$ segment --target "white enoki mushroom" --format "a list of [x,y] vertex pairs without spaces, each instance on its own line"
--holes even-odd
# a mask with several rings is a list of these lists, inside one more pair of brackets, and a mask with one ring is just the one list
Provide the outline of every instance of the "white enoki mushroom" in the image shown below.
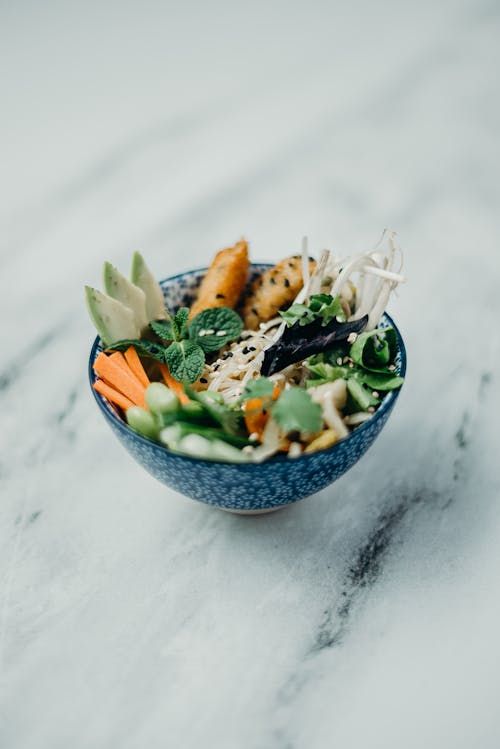
[[349,426],[357,426],[363,423],[371,418],[372,414],[367,412],[356,412],[345,417],[343,422]]
[[339,412],[335,406],[331,397],[327,392],[321,398],[321,405],[323,414],[323,418],[328,427],[335,430],[339,438],[345,437],[349,432]]

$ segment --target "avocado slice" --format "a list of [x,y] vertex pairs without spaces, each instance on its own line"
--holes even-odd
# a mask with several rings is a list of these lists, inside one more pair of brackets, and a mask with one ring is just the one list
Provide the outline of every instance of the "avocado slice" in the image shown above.
[[104,344],[108,346],[119,340],[128,339],[136,339],[140,337],[140,330],[135,318],[134,312],[119,301],[87,285],[85,291],[88,310],[91,318]]
[[103,266],[103,276],[104,292],[115,300],[120,302],[127,307],[133,312],[137,324],[141,332],[147,329],[150,318],[148,318],[146,310],[146,297],[144,291],[140,288],[134,285],[113,266],[109,262],[105,262]]
[[131,281],[144,292],[146,299],[146,309],[148,321],[162,319],[166,319],[165,303],[162,290],[160,286],[149,269],[140,253],[136,251],[133,256],[131,272]]

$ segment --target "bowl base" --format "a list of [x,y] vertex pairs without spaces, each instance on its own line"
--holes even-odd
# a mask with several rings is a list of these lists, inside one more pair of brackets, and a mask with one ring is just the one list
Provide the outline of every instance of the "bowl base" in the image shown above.
[[220,507],[217,508],[229,513],[248,516],[253,515],[260,515],[267,514],[286,508],[289,504],[284,504],[274,507],[266,508],[262,509],[248,510],[243,510]]

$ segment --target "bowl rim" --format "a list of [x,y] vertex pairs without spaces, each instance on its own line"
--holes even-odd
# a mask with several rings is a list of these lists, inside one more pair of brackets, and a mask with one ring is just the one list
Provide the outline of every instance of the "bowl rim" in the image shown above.
[[[116,412],[103,396],[94,389],[93,385],[97,378],[92,366],[96,357],[96,352],[100,345],[100,337],[97,335],[91,347],[88,363],[88,373],[90,389],[104,417],[114,423],[121,432],[141,442],[147,447],[152,447],[164,451],[167,455],[177,458],[182,462],[197,464],[227,466],[239,469],[257,469],[267,464],[307,462],[316,458],[320,455],[332,454],[340,446],[345,445],[354,434],[362,433],[371,426],[393,407],[404,384],[396,390],[392,390],[383,398],[379,407],[370,418],[358,426],[345,437],[326,449],[312,453],[304,453],[292,459],[285,455],[275,455],[259,463],[231,463],[227,461],[198,458],[182,454],[172,450],[160,443],[145,437],[131,428]],[[399,329],[390,315],[384,311],[383,317],[396,333],[398,350],[401,360],[399,376],[405,377],[407,366],[407,357],[405,344]],[[208,267],[200,267],[175,274],[159,281],[160,286],[184,277],[207,271]],[[250,263],[249,270],[254,267],[263,268],[273,267],[273,263],[261,262]]]

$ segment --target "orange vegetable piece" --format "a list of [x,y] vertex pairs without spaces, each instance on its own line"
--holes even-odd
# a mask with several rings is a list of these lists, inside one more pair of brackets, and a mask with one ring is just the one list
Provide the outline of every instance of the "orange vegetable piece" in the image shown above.
[[167,365],[160,362],[159,366],[161,373],[165,383],[178,397],[181,404],[185,404],[189,403],[189,398],[184,389],[181,383],[174,379],[170,373]]
[[101,351],[95,361],[93,367],[100,379],[104,380],[110,386],[121,393],[135,405],[147,408],[145,400],[145,387],[139,382],[122,357],[124,363],[116,356],[116,352],[109,357]]
[[105,383],[103,380],[98,379],[93,386],[95,390],[108,399],[108,400],[126,411],[130,407],[134,405],[134,403],[121,393]]
[[[266,408],[269,404],[267,399],[255,397],[247,400],[244,405],[244,416],[245,424],[249,434],[257,434],[258,441],[262,441],[262,436],[270,415],[268,409]],[[274,401],[278,399],[282,388],[277,382],[273,388],[272,399]]]
[[131,346],[124,352],[124,356],[127,363],[132,372],[146,389],[150,383],[150,382],[135,348]]

